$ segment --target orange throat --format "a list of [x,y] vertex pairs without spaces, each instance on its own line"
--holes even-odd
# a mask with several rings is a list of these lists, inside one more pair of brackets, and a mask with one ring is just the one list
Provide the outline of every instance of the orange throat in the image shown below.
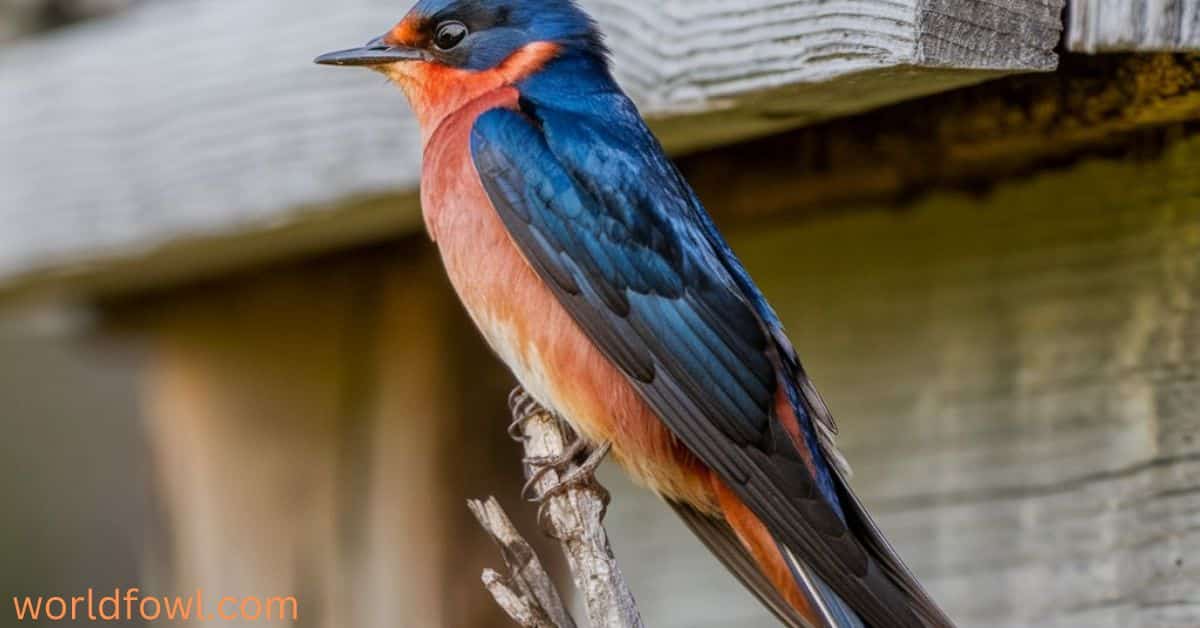
[[511,86],[541,69],[561,52],[561,46],[548,42],[535,42],[520,48],[496,67],[481,71],[466,70],[428,61],[403,62],[384,66],[379,69],[404,91],[421,126],[424,144],[427,144],[445,120],[468,105],[500,89]]

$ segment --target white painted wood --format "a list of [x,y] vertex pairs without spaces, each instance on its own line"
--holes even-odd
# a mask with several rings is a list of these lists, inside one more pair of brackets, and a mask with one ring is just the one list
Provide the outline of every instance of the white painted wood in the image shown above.
[[[168,281],[417,228],[413,198],[419,163],[417,131],[400,95],[369,73],[312,66],[311,59],[320,52],[365,41],[394,23],[408,7],[394,0],[354,0],[333,4],[314,0],[179,1],[141,3],[119,16],[65,29],[0,52],[0,290],[82,282],[106,288]],[[620,80],[630,89],[674,151],[728,141],[978,81],[1005,72],[1053,69],[1062,0],[669,0],[586,0],[610,36]],[[380,197],[392,199],[384,205],[352,201]]]
[[1127,51],[1175,51],[1200,50],[1200,0],[1071,0],[1067,45],[1070,50],[1082,52]]

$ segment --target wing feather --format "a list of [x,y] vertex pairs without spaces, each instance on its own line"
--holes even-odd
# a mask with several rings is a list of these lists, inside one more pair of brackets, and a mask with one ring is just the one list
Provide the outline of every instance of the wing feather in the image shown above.
[[[612,96],[610,123],[600,127],[591,117],[538,104],[535,119],[527,113],[499,109],[483,113],[472,130],[472,154],[486,191],[518,248],[600,350],[618,366],[677,437],[726,481],[778,538],[869,623],[878,626],[941,625],[923,620],[926,609],[915,608],[908,588],[893,581],[893,563],[877,564],[878,545],[870,536],[866,547],[855,537],[864,516],[843,520],[842,495],[849,492],[840,474],[826,465],[826,450],[818,433],[837,429],[828,418],[820,429],[808,417],[821,414],[802,402],[798,363],[789,345],[781,344],[781,326],[674,167],[669,163],[626,98]],[[773,415],[774,400],[780,385],[794,399],[810,451],[802,453]],[[803,462],[807,456],[817,461],[815,474]]]

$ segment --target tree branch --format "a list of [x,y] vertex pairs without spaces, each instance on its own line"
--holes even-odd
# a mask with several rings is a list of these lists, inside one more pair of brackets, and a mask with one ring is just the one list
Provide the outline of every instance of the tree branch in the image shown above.
[[[520,427],[526,455],[526,472],[532,488],[544,499],[539,517],[548,534],[559,541],[566,556],[576,587],[583,597],[590,625],[595,628],[643,628],[642,622],[633,597],[617,564],[602,524],[609,494],[593,477],[589,464],[560,463],[573,452],[559,420],[518,389],[512,397],[514,428]],[[574,628],[574,621],[566,610],[553,583],[530,546],[520,535],[495,499],[474,501],[469,504],[481,524],[500,546],[509,571],[508,577],[487,569],[484,573],[484,584],[512,619],[525,628]]]
[[493,570],[484,570],[483,582],[504,610],[519,624],[527,628],[575,628],[575,623],[567,611],[551,579],[533,549],[521,535],[496,499],[492,497],[485,501],[471,500],[467,504],[480,523],[499,546],[509,575],[503,576]]

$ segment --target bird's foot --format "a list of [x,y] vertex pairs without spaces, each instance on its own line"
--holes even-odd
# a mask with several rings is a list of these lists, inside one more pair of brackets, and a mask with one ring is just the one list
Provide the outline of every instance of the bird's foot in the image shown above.
[[[543,407],[520,386],[513,390],[508,399],[509,407],[514,418],[508,429],[509,435],[518,442],[526,442],[526,424],[535,419],[549,416],[558,421],[563,440],[568,443],[561,454],[554,456],[526,457],[524,461],[528,469],[529,478],[522,490],[522,496],[528,501],[539,504],[538,520],[544,523],[548,505],[552,498],[562,495],[572,489],[586,489],[596,492],[606,509],[612,496],[595,478],[595,473],[612,449],[611,443],[606,443],[592,451],[585,460],[576,464],[582,454],[588,451],[589,443],[578,436],[569,424]],[[547,475],[552,472],[556,473],[557,479],[551,486],[543,487]]]
[[[607,506],[611,497],[608,491],[596,481],[595,474],[613,448],[611,443],[605,443],[592,451],[582,464],[568,472],[558,483],[544,491],[538,496],[539,501],[544,501],[554,496],[559,495],[572,488],[588,487],[601,491],[602,499]],[[577,440],[576,444],[582,443],[582,440]],[[586,449],[586,444],[580,449]]]
[[[530,476],[522,490],[522,496],[528,501],[540,503],[571,488],[577,488],[588,483],[611,449],[611,444],[606,444],[591,452],[586,460],[579,467],[571,468],[577,458],[589,448],[587,442],[580,438],[576,438],[561,455],[553,457],[528,457],[523,460],[531,470]],[[539,485],[550,472],[554,472],[562,478],[554,485],[539,492]]]
[[[552,499],[565,494],[572,489],[585,489],[596,492],[606,510],[611,501],[611,493],[596,480],[595,474],[612,449],[611,443],[606,443],[592,451],[584,462],[571,469],[571,464],[588,446],[582,439],[576,439],[561,457],[550,459],[548,464],[544,466],[532,465],[536,468],[523,490],[523,495],[530,501],[539,504],[538,521],[545,522],[548,508]],[[540,490],[538,486],[550,471],[558,472],[560,478],[556,483]],[[602,511],[601,518],[605,517]]]
[[508,429],[508,433],[514,441],[521,442],[525,441],[524,427],[530,421],[549,411],[544,408],[522,387],[518,386],[509,395],[508,404],[513,420]]
[[531,482],[539,480],[550,470],[557,470],[560,474],[567,470],[580,454],[584,453],[588,448],[587,442],[580,438],[576,437],[561,455],[555,456],[533,457],[524,457],[523,462],[531,468],[538,470]]
[[528,464],[539,467],[549,466],[560,470],[586,449],[586,445],[581,443],[572,426],[556,414],[545,408],[519,385],[509,395],[508,403],[513,420],[508,427],[508,432],[515,442],[523,443],[527,440],[526,425],[532,420],[547,416],[555,420],[564,439],[571,443],[561,456],[534,458],[527,457],[524,461]]

